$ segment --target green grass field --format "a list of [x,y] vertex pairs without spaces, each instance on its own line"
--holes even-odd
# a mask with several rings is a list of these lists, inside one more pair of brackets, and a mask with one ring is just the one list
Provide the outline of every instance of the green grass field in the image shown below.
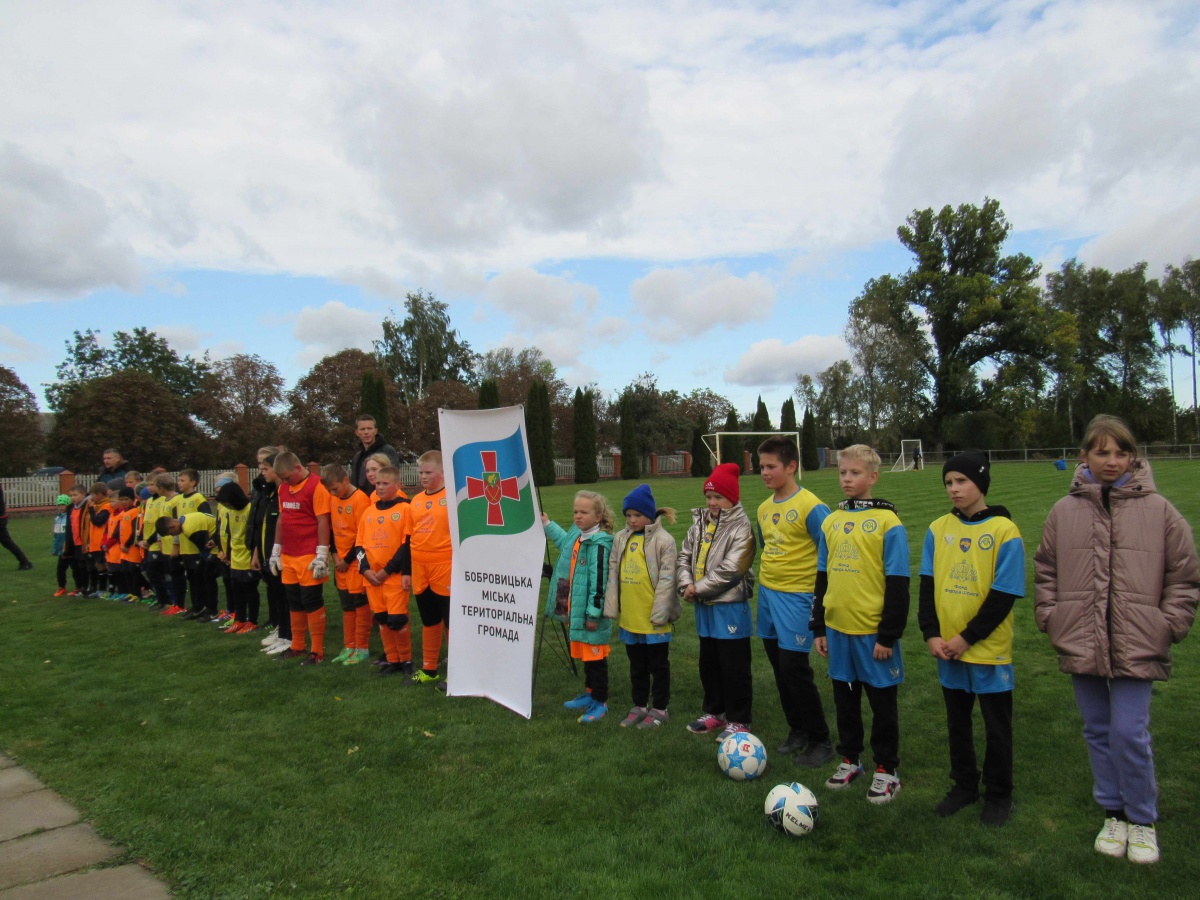
[[[734,890],[754,896],[993,897],[1195,896],[1200,860],[1193,844],[1200,822],[1200,762],[1193,711],[1200,707],[1200,649],[1195,638],[1178,646],[1173,680],[1156,688],[1153,715],[1160,790],[1162,863],[1147,868],[1100,856],[1090,846],[1103,818],[1090,797],[1090,771],[1068,680],[1033,623],[1030,599],[1018,606],[1015,658],[1016,807],[1009,826],[987,830],[978,824],[978,805],[944,821],[931,810],[949,786],[944,717],[935,670],[916,629],[915,598],[904,648],[909,679],[900,692],[903,792],[882,809],[865,802],[865,784],[839,796],[819,787],[829,772],[801,769],[777,754],[760,781],[735,784],[717,770],[715,742],[683,730],[700,705],[694,625],[686,609],[672,647],[673,721],[654,733],[616,727],[629,705],[627,663],[619,645],[612,656],[610,714],[598,726],[582,727],[560,705],[580,688],[551,652],[543,654],[532,721],[527,721],[490,702],[407,688],[359,668],[307,667],[266,658],[254,636],[226,636],[210,626],[153,616],[140,606],[53,598],[49,518],[11,520],[12,533],[38,565],[30,574],[7,570],[0,582],[0,747],[81,808],[102,834],[124,844],[186,898],[544,896],[710,896]],[[1009,464],[995,468],[990,498],[1011,508],[1032,560],[1045,514],[1066,489],[1069,476],[1046,465]],[[907,526],[915,576],[926,524],[949,508],[936,471],[882,475],[877,495],[894,500]],[[823,817],[816,833],[798,842],[771,831],[762,814],[762,800],[772,784],[793,779],[816,787]],[[755,642],[755,730],[772,749],[787,734],[767,664]],[[1156,466],[1159,487],[1193,522],[1200,514],[1200,466],[1179,462]],[[698,479],[662,479],[652,483],[659,503],[680,508],[679,539],[701,491]],[[574,490],[567,485],[542,491],[550,516],[566,523]],[[834,471],[807,475],[805,484],[830,504],[839,499]],[[767,493],[756,477],[742,479],[743,501],[751,512]],[[633,483],[610,482],[599,486],[617,506]],[[340,619],[331,591],[330,646],[339,647]],[[825,682],[826,711],[833,720],[831,695]]]

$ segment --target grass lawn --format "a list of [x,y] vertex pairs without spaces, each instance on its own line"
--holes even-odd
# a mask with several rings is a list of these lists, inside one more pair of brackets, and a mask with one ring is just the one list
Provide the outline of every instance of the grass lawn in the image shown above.
[[[877,808],[865,802],[866,783],[840,796],[823,790],[824,770],[804,770],[776,754],[758,782],[736,783],[719,774],[714,741],[683,730],[701,704],[693,620],[686,609],[673,642],[673,721],[654,733],[616,727],[628,707],[628,666],[620,646],[613,647],[609,717],[585,728],[560,706],[580,688],[553,653],[544,652],[531,722],[485,700],[457,698],[375,677],[363,667],[302,667],[262,656],[254,636],[226,636],[211,626],[153,616],[141,606],[53,598],[50,518],[11,519],[11,531],[38,567],[18,575],[6,553],[0,588],[0,747],[77,805],[105,836],[126,845],[185,897],[610,896],[712,896],[732,889],[755,896],[990,897],[1195,896],[1200,860],[1192,843],[1200,825],[1200,759],[1193,714],[1200,706],[1200,646],[1195,638],[1178,646],[1173,681],[1156,687],[1153,711],[1160,791],[1162,863],[1144,868],[1095,854],[1091,842],[1103,819],[1090,797],[1090,774],[1068,677],[1059,673],[1048,642],[1034,628],[1030,601],[1018,605],[1015,656],[1016,808],[1008,827],[987,830],[978,824],[978,806],[943,821],[931,809],[949,787],[944,715],[935,670],[917,631],[915,598],[904,643],[908,680],[900,692],[903,791],[891,806]],[[1045,514],[1066,489],[1069,475],[1044,464],[996,466],[990,498],[1009,507],[1025,538],[1030,565]],[[907,524],[915,578],[926,525],[949,508],[936,470],[882,475],[877,495],[892,499]],[[821,826],[805,840],[791,840],[770,830],[762,814],[762,800],[773,784],[792,779],[814,786],[821,802]],[[787,734],[768,665],[755,642],[755,730],[770,750]],[[1155,468],[1159,487],[1194,522],[1200,514],[1200,465],[1166,461]],[[652,483],[659,503],[680,508],[679,540],[701,492],[698,479],[660,479]],[[565,524],[575,489],[567,485],[542,491],[549,515]],[[839,499],[834,471],[806,475],[805,484],[830,504]],[[751,513],[767,493],[756,477],[742,479],[743,501]],[[338,604],[330,590],[330,647],[340,647]],[[599,485],[617,507],[632,482]],[[826,711],[832,723],[832,699],[825,682]]]

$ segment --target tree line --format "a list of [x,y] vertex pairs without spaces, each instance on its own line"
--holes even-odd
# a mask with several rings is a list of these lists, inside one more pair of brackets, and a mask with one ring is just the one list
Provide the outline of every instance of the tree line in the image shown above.
[[[851,304],[844,334],[850,355],[815,376],[798,375],[794,392],[804,416],[789,397],[774,418],[762,401],[741,416],[728,399],[709,389],[663,390],[652,373],[642,373],[613,395],[592,384],[571,390],[539,348],[499,348],[478,355],[451,325],[448,306],[422,290],[407,295],[402,313],[389,312],[371,352],[348,348],[322,358],[289,389],[275,364],[253,353],[215,360],[178,354],[166,339],[143,326],[105,336],[97,330],[76,331],[45,395],[55,422],[43,443],[35,397],[11,369],[0,366],[0,474],[23,474],[40,463],[90,470],[102,448],[116,445],[138,467],[221,466],[252,458],[258,446],[283,441],[307,460],[336,460],[354,452],[354,417],[365,409],[395,446],[413,456],[438,445],[437,410],[525,404],[538,482],[552,480],[554,457],[574,457],[577,479],[593,480],[596,452],[621,451],[621,477],[641,478],[648,454],[692,450],[693,474],[706,474],[710,459],[701,438],[710,431],[800,431],[804,466],[816,467],[817,447],[864,442],[888,450],[905,438],[920,438],[930,446],[1008,448],[1075,445],[1085,423],[1098,411],[1119,414],[1150,441],[1180,443],[1200,440],[1196,355],[1200,318],[1200,261],[1188,260],[1152,279],[1144,261],[1116,273],[1070,260],[1044,277],[1032,257],[1003,252],[1011,227],[996,199],[978,205],[915,210],[896,232],[914,258],[907,273],[870,279]],[[1191,360],[1191,407],[1179,409],[1174,380],[1176,357]],[[720,450],[725,459],[753,451],[758,439],[726,438]]]

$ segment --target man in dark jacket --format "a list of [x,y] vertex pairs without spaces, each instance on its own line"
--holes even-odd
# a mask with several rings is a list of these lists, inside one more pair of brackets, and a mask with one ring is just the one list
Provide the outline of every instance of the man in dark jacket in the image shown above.
[[8,530],[8,522],[6,505],[2,486],[0,486],[0,544],[14,554],[18,562],[18,570],[27,570],[32,569],[33,565],[21,549],[10,536]]
[[369,495],[373,489],[366,478],[364,462],[374,453],[384,453],[391,461],[391,465],[399,465],[398,451],[388,443],[378,431],[374,417],[364,413],[356,418],[356,435],[361,444],[351,463],[350,481]]
[[108,483],[111,489],[115,490],[125,486],[125,477],[129,469],[128,463],[117,449],[109,448],[103,452],[102,457],[103,465],[98,474],[98,480]]

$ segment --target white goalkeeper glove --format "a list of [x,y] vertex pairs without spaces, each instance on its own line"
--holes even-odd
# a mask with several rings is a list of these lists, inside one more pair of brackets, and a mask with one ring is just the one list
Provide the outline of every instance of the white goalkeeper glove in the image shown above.
[[316,548],[316,556],[310,563],[308,568],[314,579],[323,579],[328,577],[329,573],[329,565],[328,560],[329,554],[329,550],[328,546],[321,545]]
[[279,578],[282,571],[282,546],[278,543],[273,546],[268,566],[272,574]]

